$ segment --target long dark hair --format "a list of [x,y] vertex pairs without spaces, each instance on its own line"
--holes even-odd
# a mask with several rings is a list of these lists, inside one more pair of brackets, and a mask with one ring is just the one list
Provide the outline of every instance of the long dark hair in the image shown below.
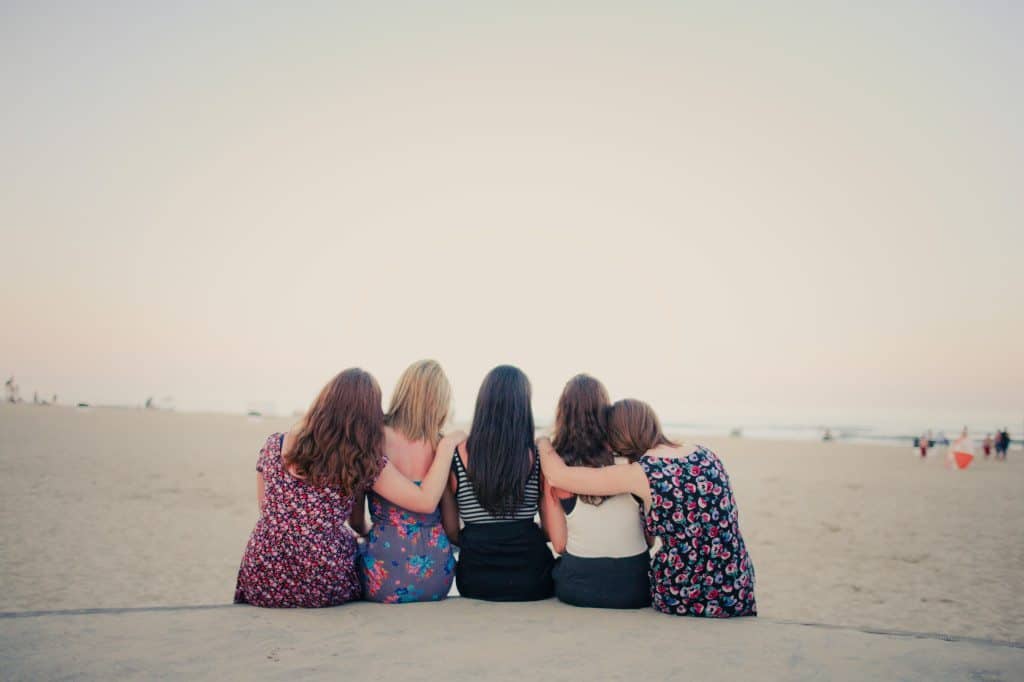
[[[552,445],[568,466],[600,467],[614,464],[614,454],[608,442],[607,425],[607,412],[611,403],[606,389],[597,379],[585,374],[579,374],[570,379],[565,386],[557,405],[555,421],[555,429]],[[604,496],[581,496],[580,500],[597,506],[605,500]]]
[[524,498],[527,482],[532,471],[531,452],[536,457],[534,439],[534,423],[531,405],[531,386],[525,374],[515,366],[501,365],[491,370],[484,379],[478,394],[470,431],[465,447],[469,456],[467,472],[479,504],[493,516],[508,516],[514,513]]
[[338,488],[344,495],[353,495],[366,489],[382,470],[383,420],[380,388],[373,376],[361,369],[351,368],[341,372],[324,387],[303,418],[291,448],[283,454],[284,461],[293,468],[298,475],[316,486]]

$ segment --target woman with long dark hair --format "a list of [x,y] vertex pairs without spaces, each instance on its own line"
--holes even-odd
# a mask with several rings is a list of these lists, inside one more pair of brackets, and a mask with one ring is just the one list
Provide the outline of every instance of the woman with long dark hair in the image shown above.
[[[530,384],[524,373],[515,367],[504,365],[492,369],[484,379],[478,395],[469,437],[453,458],[451,496],[443,503],[445,527],[450,539],[460,545],[460,555],[456,570],[456,584],[461,596],[496,601],[528,601],[549,598],[553,591],[551,572],[553,560],[543,532],[534,521],[540,497],[541,479],[540,463],[535,446]],[[461,531],[458,524],[460,519],[465,524]]]
[[326,607],[360,598],[362,591],[355,561],[357,539],[347,525],[355,498],[370,489],[406,509],[425,514],[435,510],[443,492],[454,449],[465,435],[457,432],[441,440],[435,459],[419,487],[407,479],[382,454],[384,418],[379,385],[369,373],[355,367],[341,372],[324,387],[302,420],[288,433],[271,434],[257,460],[257,499],[260,515],[246,547],[237,578],[234,602],[266,607]]
[[665,613],[707,617],[756,616],[753,566],[740,533],[738,512],[728,476],[719,458],[705,446],[676,443],[665,436],[657,416],[648,404],[633,399],[615,402],[608,414],[609,444],[614,451],[629,458],[632,464],[594,468],[566,465],[546,438],[537,440],[544,474],[551,485],[580,494],[608,496],[631,492],[643,501],[646,532],[660,539],[662,544],[650,561],[650,588],[653,608]]
[[[553,573],[556,595],[561,601],[578,606],[605,608],[642,608],[650,605],[648,546],[644,532],[639,499],[627,493],[609,496],[577,495],[552,486],[547,481],[543,503],[548,533],[554,550],[561,554]],[[607,414],[611,404],[605,387],[595,378],[581,373],[568,381],[558,402],[552,446],[564,462],[571,467],[597,468],[629,464],[628,460],[614,453],[608,441]]]

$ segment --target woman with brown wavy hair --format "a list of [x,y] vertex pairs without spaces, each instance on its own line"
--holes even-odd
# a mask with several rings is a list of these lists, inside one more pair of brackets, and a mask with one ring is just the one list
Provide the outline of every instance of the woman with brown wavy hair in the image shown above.
[[740,533],[737,508],[728,476],[719,458],[706,447],[673,442],[663,434],[659,420],[649,405],[637,400],[616,401],[609,412],[607,427],[611,448],[630,459],[632,464],[597,468],[566,466],[546,438],[537,440],[544,474],[552,486],[582,494],[604,496],[631,493],[643,500],[645,531],[661,540],[661,546],[651,559],[650,584],[652,606],[661,612],[678,615],[721,617],[756,615],[754,591],[754,569]]
[[[605,608],[642,608],[650,605],[648,545],[644,534],[640,507],[636,498],[628,494],[609,496],[578,495],[552,486],[549,481],[545,481],[544,504],[547,530],[553,547],[561,555],[553,572],[556,596],[563,602],[579,606]],[[599,468],[629,463],[624,457],[616,457],[608,441],[607,417],[610,401],[605,387],[595,378],[581,373],[567,382],[557,405],[553,446],[567,466]]]
[[361,597],[361,587],[355,564],[356,542],[354,533],[346,525],[355,497],[371,489],[411,510],[426,512],[436,507],[443,491],[452,454],[465,434],[453,434],[440,442],[437,459],[419,487],[404,477],[383,455],[383,417],[379,385],[369,373],[355,368],[342,371],[324,387],[302,420],[288,434],[276,433],[269,437],[257,460],[257,498],[260,514],[243,556],[236,585],[235,602],[267,607],[320,607],[336,605]]

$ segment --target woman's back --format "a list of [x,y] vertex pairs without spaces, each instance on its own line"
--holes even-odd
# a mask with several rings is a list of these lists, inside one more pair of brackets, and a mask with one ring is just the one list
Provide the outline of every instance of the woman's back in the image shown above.
[[[642,509],[636,499],[631,494],[621,494],[605,498],[600,504],[591,504],[575,496],[561,502],[566,518],[566,552],[577,557],[590,558],[604,557],[613,558],[631,557],[648,551],[644,533]],[[625,458],[616,457],[616,464],[629,464]]]
[[553,592],[551,573],[554,561],[543,533],[534,520],[538,510],[540,494],[540,474],[539,457],[533,454],[521,501],[507,500],[513,507],[508,514],[495,514],[485,509],[478,499],[471,478],[473,462],[470,453],[463,449],[452,459],[456,482],[456,499],[460,515],[465,525],[460,534],[461,551],[456,573],[457,585],[461,596],[498,601],[526,601],[549,598]]
[[417,441],[411,440],[400,432],[387,425],[384,429],[384,446],[383,450],[389,461],[405,476],[411,480],[418,481],[425,475],[433,461],[435,449],[431,443],[421,440]]
[[[236,585],[235,602],[271,607],[319,607],[337,605],[359,597],[360,585],[354,562],[357,542],[344,523],[352,508],[353,498],[332,486],[320,487],[295,477],[281,458],[286,435],[276,432],[268,438],[257,460],[257,470],[265,483],[264,501],[260,516],[245,550]],[[302,563],[291,560],[295,555],[305,557]]]
[[[532,463],[525,483],[523,497],[510,513],[498,515],[486,510],[478,499],[473,485],[472,474],[472,464],[464,444],[458,450],[453,462],[453,468],[456,478],[456,488],[455,492],[460,516],[465,524],[478,523],[500,523],[512,521],[532,521],[538,511],[540,495],[540,473],[539,458],[531,453]],[[516,501],[508,500],[510,506]]]
[[[563,602],[579,606],[603,608],[642,608],[650,605],[649,560],[647,541],[644,532],[641,505],[633,495],[626,493],[601,498],[597,504],[577,495],[562,497],[565,493],[552,489],[552,497],[559,497],[560,510],[548,510],[549,514],[563,513],[565,518],[564,551],[554,571],[556,596]],[[628,465],[628,459],[617,457],[610,466]]]
[[[454,577],[455,562],[448,539],[443,530],[439,510],[424,514],[409,511],[370,491],[367,497],[373,525],[363,551],[361,566],[366,599],[381,602],[435,601],[447,597]],[[394,429],[385,427],[384,454],[403,475],[416,482],[420,481],[429,469],[435,454],[433,446],[425,441],[413,441]]]

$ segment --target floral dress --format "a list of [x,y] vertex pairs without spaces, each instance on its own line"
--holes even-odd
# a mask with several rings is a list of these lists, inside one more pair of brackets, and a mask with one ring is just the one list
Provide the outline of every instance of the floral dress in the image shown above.
[[366,600],[389,603],[424,601],[438,601],[446,597],[452,585],[456,563],[449,540],[441,524],[439,511],[423,514],[408,511],[371,492],[368,498],[373,525],[359,561]]
[[265,482],[265,499],[261,515],[251,535],[244,553],[238,575],[234,601],[264,607],[324,607],[342,604],[361,597],[361,587],[355,563],[356,547],[355,534],[345,525],[353,505],[353,497],[331,487],[318,487],[293,477],[283,469],[281,453],[284,434],[273,434],[268,439],[258,458],[257,467]]
[[645,456],[638,460],[648,479],[652,497],[651,507],[645,517],[647,534],[661,538],[662,545],[651,561],[650,575],[652,604],[655,609],[669,614],[717,617],[756,615],[754,568],[740,533],[737,510],[728,477],[718,457],[703,446],[697,446],[688,456],[670,458]]

